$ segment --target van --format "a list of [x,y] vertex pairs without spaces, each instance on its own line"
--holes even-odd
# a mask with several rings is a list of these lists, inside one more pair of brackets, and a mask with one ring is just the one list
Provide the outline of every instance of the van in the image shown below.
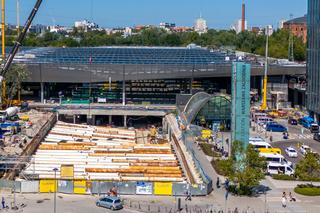
[[250,143],[254,148],[255,149],[257,150],[261,148],[265,148],[269,149],[273,147],[268,143],[264,141],[249,141],[249,145]]
[[281,154],[281,149],[279,148],[260,148],[257,150],[261,153],[265,153],[276,154]]
[[286,160],[283,155],[275,153],[261,153],[260,151],[259,155],[260,157],[264,157],[268,163],[272,162],[275,163],[286,164],[290,166],[292,166],[292,162]]
[[249,142],[265,142],[265,140],[263,138],[259,137],[249,137]]
[[257,120],[257,124],[261,125],[264,124],[271,122],[273,122],[273,119],[269,117],[258,117]]
[[265,113],[258,112],[254,112],[252,115],[252,121],[256,122],[259,116],[260,117],[267,117],[267,114]]
[[271,175],[279,174],[290,175],[288,176],[293,176],[295,172],[293,168],[290,166],[286,164],[282,164],[273,162],[269,162],[271,163],[268,163],[267,168],[267,173]]

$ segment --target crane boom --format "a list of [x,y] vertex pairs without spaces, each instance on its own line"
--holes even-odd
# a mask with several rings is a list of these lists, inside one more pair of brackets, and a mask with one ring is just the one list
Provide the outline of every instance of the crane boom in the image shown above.
[[0,80],[1,82],[3,78],[9,69],[15,56],[19,49],[22,44],[23,40],[24,40],[34,18],[42,2],[42,0],[37,0],[37,1],[26,22],[23,28],[21,33],[19,34],[18,38],[10,52],[10,53],[3,66],[0,73]]

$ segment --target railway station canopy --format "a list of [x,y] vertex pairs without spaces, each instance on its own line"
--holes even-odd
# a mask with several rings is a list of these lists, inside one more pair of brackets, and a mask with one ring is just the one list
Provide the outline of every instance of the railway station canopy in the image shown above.
[[[232,61],[236,61],[236,55],[224,52],[211,50],[206,48],[172,47],[97,47],[75,48],[56,48],[50,47],[32,48],[24,47],[15,58],[14,62],[19,63],[26,64],[31,74],[27,81],[28,82],[81,83],[98,82],[104,82],[109,80],[116,81],[174,79],[183,79],[217,77],[230,77]],[[294,67],[284,67],[270,66],[269,73],[270,75],[282,73],[305,71],[298,67],[296,71]],[[252,75],[261,75],[263,72],[263,65],[259,64],[255,64],[252,68]]]
[[203,92],[199,92],[192,96],[188,102],[184,109],[184,113],[187,124],[193,124],[200,125],[203,119],[209,125],[215,124],[224,125],[225,129],[229,129],[231,124],[231,101],[230,96],[223,94],[215,94],[211,95],[207,93]]

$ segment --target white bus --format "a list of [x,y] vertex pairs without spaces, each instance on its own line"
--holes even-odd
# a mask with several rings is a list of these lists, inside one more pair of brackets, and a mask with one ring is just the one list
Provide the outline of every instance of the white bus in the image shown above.
[[277,163],[273,162],[269,162],[267,166],[267,173],[271,175],[278,174],[282,174],[292,176],[290,175],[294,175],[295,172],[293,168],[290,166],[286,164]]
[[267,162],[270,163],[277,163],[285,165],[283,164],[285,164],[289,166],[292,166],[292,162],[286,160],[283,155],[276,153],[264,153],[260,152],[259,155],[261,157],[265,157]]

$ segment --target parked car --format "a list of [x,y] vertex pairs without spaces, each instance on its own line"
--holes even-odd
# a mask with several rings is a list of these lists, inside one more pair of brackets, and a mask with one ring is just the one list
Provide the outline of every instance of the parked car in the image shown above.
[[312,152],[310,147],[306,145],[302,145],[300,148],[300,150],[301,154],[305,155],[306,153],[311,152]]
[[100,207],[108,208],[112,210],[118,210],[123,208],[123,206],[119,197],[111,196],[101,197],[97,202],[96,200],[96,205]]
[[294,118],[290,117],[288,120],[288,124],[293,125],[298,125],[298,120]]
[[320,142],[320,133],[315,133],[313,137],[313,139]]
[[296,150],[292,147],[287,147],[285,151],[288,156],[292,158],[297,158],[298,156],[298,154]]
[[280,124],[276,123],[268,123],[266,126],[266,131],[279,132],[287,132],[287,128]]

